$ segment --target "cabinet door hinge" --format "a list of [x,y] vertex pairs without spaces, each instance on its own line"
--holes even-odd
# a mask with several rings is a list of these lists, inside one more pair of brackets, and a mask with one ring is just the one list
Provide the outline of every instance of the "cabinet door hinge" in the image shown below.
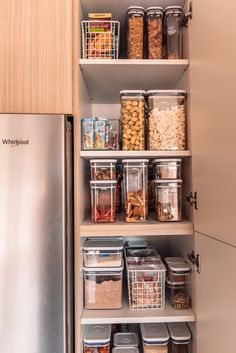
[[192,264],[196,266],[198,274],[199,273],[201,272],[201,261],[200,256],[199,254],[195,255],[195,253],[193,250],[191,254],[188,254],[188,258]]
[[188,26],[189,19],[190,21],[193,17],[192,2],[192,0],[189,5],[189,7],[188,11],[184,13],[182,19],[182,24],[181,22],[182,26],[183,26],[187,28]]
[[198,196],[197,192],[190,192],[190,195],[186,197],[187,202],[189,202],[192,207],[193,205],[195,209],[198,210],[198,205],[199,207],[198,200]]

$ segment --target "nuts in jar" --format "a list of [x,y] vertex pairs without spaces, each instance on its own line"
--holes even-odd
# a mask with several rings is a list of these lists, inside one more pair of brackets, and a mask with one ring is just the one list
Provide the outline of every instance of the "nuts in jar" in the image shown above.
[[134,7],[132,6],[128,8],[128,29],[127,33],[128,33],[127,41],[128,53],[127,52],[128,59],[143,59],[144,34],[144,16],[145,12],[144,8],[140,7]]
[[146,10],[147,18],[148,41],[148,59],[161,59],[162,57],[162,52],[163,20],[163,9],[160,7],[151,7]]
[[122,129],[122,150],[145,150],[145,103],[144,99],[145,95],[145,91],[120,91],[121,103],[121,107]]
[[181,282],[183,283],[173,283],[169,281],[167,281],[169,289],[170,297],[170,304],[174,309],[179,310],[187,309],[191,307],[191,301],[190,294],[189,283]]

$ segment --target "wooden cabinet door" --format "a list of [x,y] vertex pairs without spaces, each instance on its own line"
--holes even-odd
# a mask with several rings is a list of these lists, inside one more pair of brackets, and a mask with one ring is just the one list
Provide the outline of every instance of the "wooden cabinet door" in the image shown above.
[[190,79],[190,93],[189,98],[191,102],[191,134],[193,159],[193,191],[198,191],[199,201],[199,210],[194,212],[194,223],[196,231],[209,235],[232,245],[236,245],[235,226],[236,174],[236,110],[235,106],[236,78],[235,60],[236,56],[235,35],[235,17],[236,3],[232,0],[227,3],[227,8],[225,13],[220,1],[193,0],[193,18],[189,23]]
[[9,113],[72,113],[72,0],[0,0],[0,108],[0,112]]

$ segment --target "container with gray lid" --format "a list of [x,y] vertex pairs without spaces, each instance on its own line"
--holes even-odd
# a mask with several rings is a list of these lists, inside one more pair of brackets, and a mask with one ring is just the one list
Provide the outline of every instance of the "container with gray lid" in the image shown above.
[[118,333],[114,334],[114,346],[117,347],[138,347],[139,342],[138,335],[135,333],[127,332],[129,333]]
[[114,347],[112,351],[112,353],[139,353],[139,349],[136,347]]
[[111,325],[109,324],[93,324],[91,325],[86,325],[85,328],[84,341],[85,345],[88,345],[93,347],[96,346],[104,346],[110,343],[111,333]]
[[176,344],[187,344],[190,342],[191,338],[191,333],[187,325],[188,324],[181,322],[183,323],[169,323],[167,324],[170,334],[172,342]]

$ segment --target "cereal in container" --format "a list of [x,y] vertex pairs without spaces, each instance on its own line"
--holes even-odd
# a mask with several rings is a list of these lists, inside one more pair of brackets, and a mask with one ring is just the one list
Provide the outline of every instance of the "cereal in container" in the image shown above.
[[147,22],[147,26],[148,48],[148,59],[162,59],[162,48],[163,26],[163,9],[160,7],[151,7],[146,10]]
[[144,21],[145,11],[143,7],[136,6],[132,6],[128,8],[127,13],[127,27],[128,25],[127,34],[127,55],[128,59],[143,59],[144,55]]

